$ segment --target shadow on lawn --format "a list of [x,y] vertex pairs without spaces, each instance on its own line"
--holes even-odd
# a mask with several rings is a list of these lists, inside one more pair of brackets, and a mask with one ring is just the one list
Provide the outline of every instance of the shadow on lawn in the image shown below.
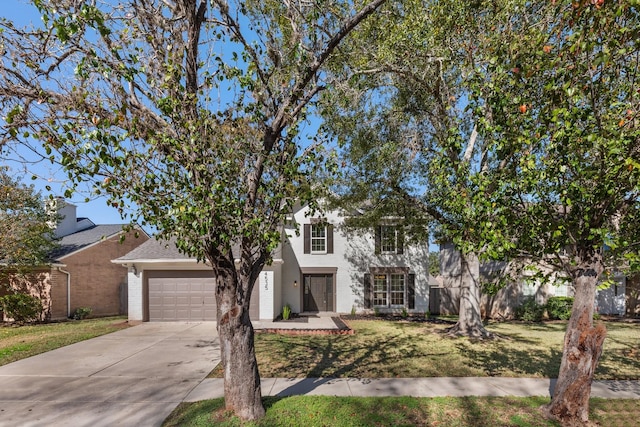
[[361,331],[355,336],[308,336],[303,340],[296,337],[281,336],[265,338],[270,340],[270,346],[276,347],[277,351],[269,356],[278,362],[274,372],[291,372],[294,376],[312,378],[362,377],[381,376],[378,372],[380,366],[384,366],[386,370],[385,375],[390,377],[401,376],[406,372],[405,367],[398,364],[404,361],[436,356],[446,357],[447,353],[431,347],[426,353],[424,343],[416,342],[416,334],[406,333],[401,329],[385,334],[383,339],[378,335]]
[[477,349],[465,343],[459,343],[457,346],[461,352],[465,355],[470,366],[482,370],[489,376],[500,376],[503,372],[508,371],[518,372],[526,377],[535,377],[554,378],[558,375],[562,353],[561,349],[551,349],[550,352],[532,352],[528,349],[518,349],[499,347],[495,347],[491,349],[484,347]]

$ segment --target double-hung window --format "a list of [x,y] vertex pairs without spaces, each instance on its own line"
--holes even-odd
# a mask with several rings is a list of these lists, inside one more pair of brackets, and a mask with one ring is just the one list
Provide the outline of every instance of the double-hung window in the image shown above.
[[325,220],[312,218],[311,221],[303,226],[304,254],[333,254],[334,239],[333,226]]
[[388,306],[388,293],[387,274],[374,274],[373,293],[373,306]]
[[311,224],[311,254],[320,254],[327,253],[327,226],[320,224]]
[[399,225],[378,225],[375,230],[375,252],[378,254],[403,254],[403,240],[402,227]]
[[390,226],[386,225],[381,227],[380,232],[380,239],[381,253],[396,253],[397,249],[397,237],[398,231],[396,226]]

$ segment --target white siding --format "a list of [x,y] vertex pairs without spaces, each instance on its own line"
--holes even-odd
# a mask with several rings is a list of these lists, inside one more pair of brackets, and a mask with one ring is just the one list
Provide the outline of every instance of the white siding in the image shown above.
[[142,276],[142,272],[138,270],[137,274],[134,274],[133,269],[129,267],[128,272],[128,321],[143,321],[143,295]]
[[272,320],[277,316],[274,316],[274,297],[275,293],[274,272],[272,271],[263,271],[260,274],[257,286],[260,286],[260,293],[259,291],[260,300],[259,304],[260,310],[260,319]]
[[[318,215],[334,226],[333,235],[333,254],[305,254],[303,225],[312,222],[307,215],[307,208],[296,211],[293,218],[300,228],[297,236],[294,227],[286,227],[285,231],[288,241],[283,248],[282,294],[283,304],[290,303],[293,312],[300,312],[302,308],[302,270],[316,268],[336,268],[336,280],[335,311],[339,313],[349,313],[354,306],[358,312],[364,309],[363,282],[364,274],[369,272],[371,267],[408,267],[415,276],[415,312],[425,312],[428,308],[428,247],[426,243],[418,247],[409,247],[405,244],[404,253],[400,255],[393,254],[376,255],[373,230],[366,232],[345,231],[342,225],[345,218],[334,211]],[[282,310],[278,306],[275,311]]]

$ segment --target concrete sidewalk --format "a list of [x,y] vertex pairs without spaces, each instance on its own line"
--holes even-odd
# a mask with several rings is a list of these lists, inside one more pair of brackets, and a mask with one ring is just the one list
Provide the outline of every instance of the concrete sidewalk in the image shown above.
[[[437,377],[433,378],[392,378],[370,379],[342,378],[304,378],[300,379],[266,378],[261,379],[263,396],[319,395],[340,396],[361,396],[365,397],[400,396],[427,397],[450,396],[454,397],[471,396],[551,396],[555,383],[555,379],[480,377]],[[612,399],[640,399],[640,380],[631,380],[627,381],[593,381],[591,396]],[[190,402],[223,397],[223,379],[207,378],[185,397],[184,402]]]

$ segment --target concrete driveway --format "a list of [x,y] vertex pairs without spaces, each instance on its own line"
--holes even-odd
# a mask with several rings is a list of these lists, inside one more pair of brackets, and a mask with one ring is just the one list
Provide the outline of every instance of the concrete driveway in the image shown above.
[[0,367],[0,426],[159,426],[169,413],[200,383],[219,361],[220,354],[215,322],[189,323],[164,323],[146,323],[65,347]]

